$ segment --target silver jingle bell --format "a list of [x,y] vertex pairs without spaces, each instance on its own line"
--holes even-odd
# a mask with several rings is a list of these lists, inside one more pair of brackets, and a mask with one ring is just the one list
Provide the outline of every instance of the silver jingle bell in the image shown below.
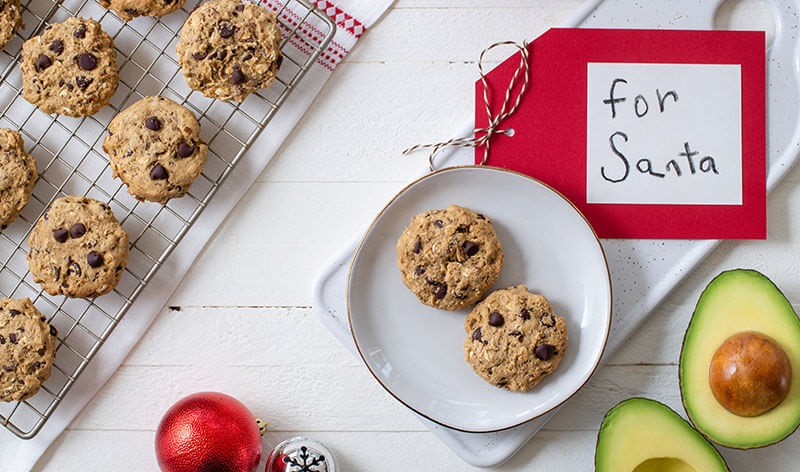
[[276,446],[270,454],[267,461],[266,472],[335,472],[336,470],[333,454],[327,447],[315,440],[303,437],[295,437],[283,441]]

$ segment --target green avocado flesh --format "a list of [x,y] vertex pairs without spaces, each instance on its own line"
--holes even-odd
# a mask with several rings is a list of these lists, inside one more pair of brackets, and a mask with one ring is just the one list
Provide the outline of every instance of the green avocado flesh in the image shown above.
[[595,472],[705,472],[728,471],[725,461],[714,447],[686,421],[668,407],[656,401],[643,398],[632,398],[622,402],[610,410],[606,415],[599,430],[595,456]]
[[[723,446],[746,449],[766,446],[784,439],[800,426],[800,322],[790,303],[772,281],[755,270],[738,269],[721,273],[708,284],[699,299],[684,338],[679,365],[680,388],[683,404],[690,419],[697,429],[712,441]],[[757,416],[745,417],[730,412],[714,397],[709,380],[709,369],[712,357],[721,344],[732,335],[747,331],[754,331],[770,337],[782,348],[788,358],[791,369],[791,380],[786,398],[775,407]]]

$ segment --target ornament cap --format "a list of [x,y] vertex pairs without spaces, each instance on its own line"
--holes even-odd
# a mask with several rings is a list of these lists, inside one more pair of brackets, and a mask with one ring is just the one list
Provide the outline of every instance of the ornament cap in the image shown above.
[[267,463],[265,472],[336,472],[335,462],[333,454],[327,447],[315,440],[304,437],[294,437],[283,441],[276,446],[270,454]]

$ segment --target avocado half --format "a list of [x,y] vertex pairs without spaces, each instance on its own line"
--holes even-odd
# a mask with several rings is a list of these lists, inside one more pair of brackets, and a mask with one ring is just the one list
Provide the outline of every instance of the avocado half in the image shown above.
[[[688,416],[696,428],[714,443],[729,447],[743,449],[762,447],[778,442],[790,435],[800,424],[800,331],[800,320],[785,296],[769,278],[754,270],[737,269],[721,273],[710,282],[701,295],[685,334],[680,357],[679,374],[681,397]],[[720,345],[732,335],[753,330],[769,337],[782,348],[789,360],[791,376],[787,397],[775,407],[757,416],[747,417],[732,413],[719,403],[713,394],[709,380],[709,369],[712,357]]]
[[606,415],[599,430],[595,456],[595,472],[712,472],[729,470],[724,460],[715,448],[685,420],[668,407],[656,401],[638,397],[626,400],[611,409]]

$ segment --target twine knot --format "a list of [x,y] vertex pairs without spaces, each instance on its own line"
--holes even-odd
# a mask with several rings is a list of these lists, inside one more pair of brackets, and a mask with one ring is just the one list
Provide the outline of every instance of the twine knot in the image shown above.
[[[509,134],[512,130],[499,128],[503,121],[517,111],[522,98],[527,90],[529,79],[529,67],[527,41],[521,45],[512,41],[502,41],[493,44],[482,51],[477,64],[483,89],[483,97],[488,123],[486,127],[474,129],[472,136],[455,138],[443,142],[432,144],[416,145],[406,149],[401,153],[405,155],[423,149],[431,149],[428,159],[430,171],[434,171],[434,159],[437,153],[443,148],[452,146],[477,148],[484,145],[484,155],[480,165],[485,164],[488,159],[491,139],[496,134]],[[512,45],[520,51],[520,62],[512,77],[506,90],[502,105],[496,114],[492,114],[489,97],[489,88],[486,75],[483,69],[483,61],[485,54],[494,48],[505,45]],[[521,79],[521,85],[514,98],[513,93]]]

